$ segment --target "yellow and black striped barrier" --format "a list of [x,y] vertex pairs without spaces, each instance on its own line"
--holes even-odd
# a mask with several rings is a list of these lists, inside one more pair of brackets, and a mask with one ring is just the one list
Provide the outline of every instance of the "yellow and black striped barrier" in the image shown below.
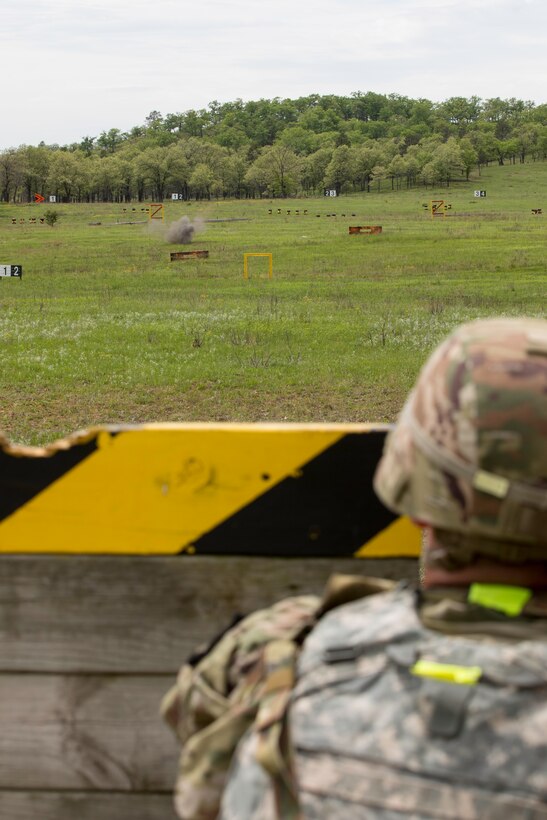
[[0,439],[0,552],[126,554],[218,554],[274,556],[357,556],[362,557],[417,556],[421,537],[416,525],[389,512],[375,496],[371,482],[388,427],[384,425],[269,424],[153,424],[133,427],[104,427],[78,433],[44,448],[18,447]]

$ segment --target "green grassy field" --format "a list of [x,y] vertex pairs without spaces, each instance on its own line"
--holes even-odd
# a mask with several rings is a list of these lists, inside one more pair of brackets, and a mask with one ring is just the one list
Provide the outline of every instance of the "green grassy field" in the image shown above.
[[[23,280],[0,279],[0,382],[2,399],[0,428],[12,441],[42,444],[81,428],[100,423],[202,420],[393,421],[421,364],[435,344],[460,322],[486,315],[546,315],[546,282],[547,162],[483,169],[482,176],[446,189],[375,192],[336,199],[165,203],[166,224],[183,216],[244,221],[208,222],[189,247],[166,244],[160,224],[115,224],[147,218],[140,205],[0,205],[0,264],[23,264]],[[250,279],[243,279],[243,253],[272,252],[273,278],[268,280],[266,259],[249,259]],[[171,263],[171,250],[208,249],[209,259]],[[421,205],[438,198],[453,205],[446,218],[433,220]],[[383,225],[381,236],[348,236],[348,225]],[[55,227],[27,222],[53,206],[60,217]],[[486,198],[473,198],[475,188],[486,189]],[[545,209],[544,216],[532,216],[532,207]]]

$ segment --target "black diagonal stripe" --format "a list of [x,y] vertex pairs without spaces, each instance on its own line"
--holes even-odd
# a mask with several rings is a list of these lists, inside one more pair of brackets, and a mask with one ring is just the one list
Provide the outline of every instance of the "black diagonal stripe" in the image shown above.
[[198,554],[241,554],[287,556],[322,556],[351,555],[371,538],[395,520],[395,516],[383,506],[374,493],[372,479],[383,448],[385,430],[367,433],[349,433],[301,468],[302,477],[288,477],[271,489],[194,542]]
[[66,450],[61,450],[48,457],[16,456],[0,450],[0,522],[13,513],[20,507],[28,502],[71,469],[80,463],[97,449],[97,442],[95,438],[82,444],[75,444]]

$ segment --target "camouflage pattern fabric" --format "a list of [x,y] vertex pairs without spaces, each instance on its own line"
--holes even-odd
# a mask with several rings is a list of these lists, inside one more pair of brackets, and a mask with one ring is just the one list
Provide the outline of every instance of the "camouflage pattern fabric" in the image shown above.
[[[195,665],[185,664],[179,673],[176,685],[166,694],[161,706],[162,716],[176,733],[182,745],[179,772],[175,792],[175,806],[178,816],[184,820],[212,820],[218,816],[220,798],[233,753],[240,738],[255,719],[260,706],[262,724],[266,726],[269,712],[272,717],[283,713],[294,682],[294,668],[299,636],[314,620],[322,599],[315,596],[298,596],[280,602],[270,608],[253,613],[227,632],[210,651]],[[273,742],[271,734],[264,736],[263,757],[265,763],[276,759],[286,761],[290,756],[285,738],[280,731]],[[283,764],[278,771],[286,776],[284,787],[279,789],[279,799],[283,800],[291,786],[290,766]]]
[[510,563],[547,559],[547,321],[501,318],[474,322],[460,327],[434,352],[422,371],[387,444],[375,478],[375,490],[388,507],[441,530],[440,538],[457,565],[469,564],[477,554],[491,556]]
[[179,817],[185,820],[211,820],[218,815],[220,798],[234,750],[246,730],[253,724],[257,732],[257,759],[276,785],[273,794],[276,811],[286,818],[293,816],[297,805],[290,744],[285,719],[286,709],[295,681],[295,664],[303,637],[322,614],[343,603],[394,588],[394,581],[338,574],[330,578],[322,597],[300,596],[287,599],[249,616],[227,631],[210,649],[198,652],[197,658],[181,667],[176,684],[164,697],[161,707],[162,716],[179,737],[182,749],[175,796],[175,806]]
[[[512,618],[484,609],[482,623],[476,607],[457,601],[448,626],[452,631],[459,611],[463,630],[474,623],[476,636],[442,634],[423,626],[420,609],[440,605],[427,597],[417,606],[414,591],[399,588],[358,600],[328,612],[307,637],[298,662],[297,682],[288,710],[301,818],[332,820],[443,818],[450,820],[526,820],[547,818],[547,641],[514,639],[514,623],[519,621],[523,636],[534,615]],[[250,728],[238,748],[221,805],[220,820],[277,820],[274,785],[257,760],[259,735]],[[417,659],[481,668],[482,675],[477,685],[465,685],[414,676],[410,670]],[[507,627],[509,637],[486,637],[493,620]]]

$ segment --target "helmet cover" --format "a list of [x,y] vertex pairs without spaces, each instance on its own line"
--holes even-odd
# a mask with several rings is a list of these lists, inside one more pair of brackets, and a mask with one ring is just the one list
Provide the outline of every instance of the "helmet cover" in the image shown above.
[[374,481],[375,490],[386,506],[444,532],[456,551],[469,552],[468,561],[476,552],[507,561],[545,560],[547,556],[547,322],[542,320],[501,318],[475,321],[458,327],[434,352],[424,366],[393,431],[389,435]]

